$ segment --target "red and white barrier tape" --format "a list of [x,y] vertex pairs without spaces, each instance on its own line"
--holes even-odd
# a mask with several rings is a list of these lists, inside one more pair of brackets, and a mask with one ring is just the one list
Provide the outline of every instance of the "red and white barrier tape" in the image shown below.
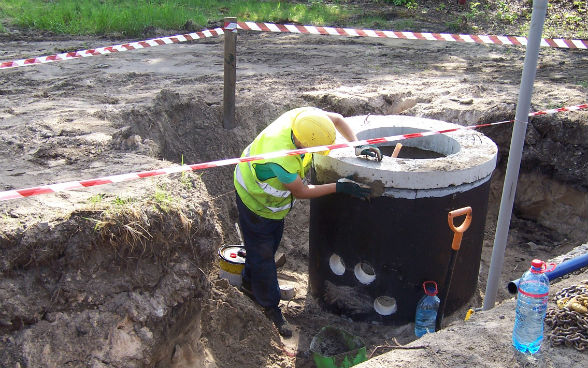
[[[74,181],[16,190],[0,192],[0,201],[28,197],[38,195],[115,183],[156,176],[189,171],[198,170],[260,160],[287,156],[291,156],[314,152],[318,152],[328,150],[332,150],[368,144],[377,144],[453,132],[460,130],[472,129],[514,122],[513,120],[491,123],[456,128],[438,131],[433,131],[392,136],[321,146],[292,150],[283,150],[250,157],[227,159],[207,162],[198,164],[177,166],[148,171],[130,173],[80,181]],[[575,111],[588,108],[588,104],[584,104],[573,106],[553,109],[530,113],[529,116],[535,116],[551,114],[567,111]]]
[[5,69],[25,66],[80,58],[85,57],[108,54],[112,53],[139,49],[169,44],[179,43],[204,38],[217,36],[223,34],[223,28],[217,28],[212,30],[207,30],[185,34],[164,37],[112,46],[98,48],[58,54],[4,62],[0,62],[0,69]]
[[[237,22],[238,28],[245,30],[271,32],[281,32],[307,34],[361,37],[390,38],[414,40],[442,41],[472,43],[522,46],[526,46],[528,38],[517,36],[477,35],[435,33],[412,32],[404,31],[389,31],[357,29],[298,25],[248,22]],[[544,47],[580,49],[588,49],[588,40],[564,39],[551,39],[543,38],[540,45]]]
[[[272,32],[282,32],[306,34],[328,35],[358,37],[394,38],[399,39],[458,42],[473,43],[523,46],[527,45],[527,38],[519,36],[475,35],[417,32],[401,31],[390,31],[313,26],[248,22],[238,22],[236,23],[226,23],[224,29],[233,29],[238,28],[244,30]],[[0,62],[0,69],[6,69],[93,56],[183,42],[215,36],[224,34],[223,28],[215,28],[215,29],[152,39],[124,44],[37,57],[4,62]],[[541,46],[557,48],[588,49],[588,40],[566,39],[546,39],[541,40]]]

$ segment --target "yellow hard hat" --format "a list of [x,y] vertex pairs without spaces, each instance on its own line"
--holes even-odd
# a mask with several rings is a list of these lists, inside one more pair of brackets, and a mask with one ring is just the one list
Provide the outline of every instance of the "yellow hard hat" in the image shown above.
[[297,115],[292,125],[292,128],[294,135],[304,147],[309,147],[327,145],[333,144],[335,140],[336,136],[335,126],[329,117],[323,112],[316,110],[308,110]]

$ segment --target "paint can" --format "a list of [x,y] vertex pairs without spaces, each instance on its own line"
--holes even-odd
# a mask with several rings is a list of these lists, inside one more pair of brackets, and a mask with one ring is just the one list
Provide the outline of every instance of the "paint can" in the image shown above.
[[241,272],[244,268],[246,252],[244,245],[225,245],[218,249],[220,271],[219,272],[220,277],[228,280],[231,285],[240,286],[242,282]]
[[283,300],[290,300],[294,298],[296,294],[296,289],[291,285],[285,284],[281,284],[279,285],[280,289],[280,299]]

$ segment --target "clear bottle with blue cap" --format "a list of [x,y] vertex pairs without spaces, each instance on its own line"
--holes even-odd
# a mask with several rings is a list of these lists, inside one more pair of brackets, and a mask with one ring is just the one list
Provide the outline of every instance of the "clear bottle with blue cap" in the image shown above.
[[550,272],[546,268],[545,262],[536,259],[531,262],[531,268],[523,274],[519,281],[516,308],[516,313],[514,326],[512,336],[512,345],[519,351],[523,353],[533,354],[539,351],[543,339],[544,325],[544,321],[547,309],[549,290],[549,280],[545,272]]

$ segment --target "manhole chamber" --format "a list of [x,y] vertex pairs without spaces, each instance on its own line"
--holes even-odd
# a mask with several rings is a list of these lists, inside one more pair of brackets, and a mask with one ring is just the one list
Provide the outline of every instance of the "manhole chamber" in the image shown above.
[[[334,150],[327,156],[315,155],[314,170],[311,181],[315,184],[333,182],[342,177],[354,176],[358,181],[370,185],[381,195],[366,201],[339,194],[313,199],[310,204],[309,257],[309,280],[311,293],[318,298],[325,309],[357,320],[378,321],[385,324],[398,324],[413,321],[417,302],[423,294],[422,283],[428,280],[436,281],[442,290],[450,260],[453,234],[448,224],[448,212],[468,206],[472,207],[472,223],[464,235],[456,262],[445,311],[449,314],[468,302],[476,290],[483,240],[491,177],[496,164],[497,147],[490,139],[478,132],[466,128],[447,134],[437,134],[399,141],[403,146],[397,158],[390,157],[397,142],[388,142],[378,145],[385,155],[381,162],[355,157],[353,148]],[[359,116],[346,118],[360,139],[365,139],[455,129],[461,126],[437,120],[390,115],[386,116]],[[459,225],[464,218],[455,218],[455,225]],[[345,141],[340,135],[336,141]]]

